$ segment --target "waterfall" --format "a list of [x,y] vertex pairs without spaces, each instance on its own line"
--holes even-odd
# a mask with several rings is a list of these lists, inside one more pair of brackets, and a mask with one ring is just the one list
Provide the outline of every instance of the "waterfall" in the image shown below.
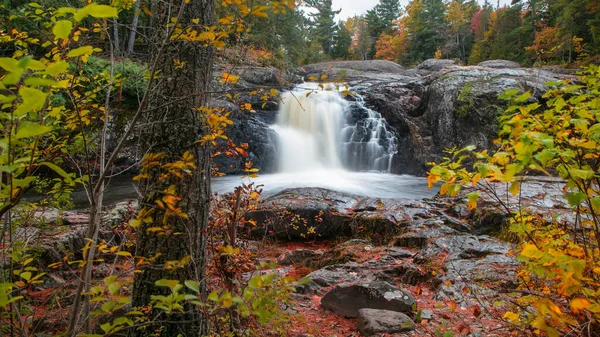
[[320,90],[315,83],[305,83],[301,86],[282,94],[277,124],[272,126],[279,136],[279,171],[288,173],[320,170],[345,169],[356,171],[374,171],[389,172],[393,154],[397,152],[397,139],[385,121],[379,113],[365,107],[362,97],[357,96],[354,101],[346,101],[337,90]]

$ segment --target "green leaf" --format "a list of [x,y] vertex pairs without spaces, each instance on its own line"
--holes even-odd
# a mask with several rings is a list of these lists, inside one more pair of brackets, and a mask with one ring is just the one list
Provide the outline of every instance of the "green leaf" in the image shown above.
[[77,57],[85,55],[91,55],[93,52],[93,47],[91,46],[84,46],[69,51],[69,52],[67,55],[67,57]]
[[517,103],[521,103],[526,101],[531,97],[531,93],[530,92],[526,92],[515,98],[515,102]]
[[45,125],[37,124],[29,122],[23,122],[17,131],[16,135],[16,139],[21,139],[26,138],[33,137],[45,134],[51,131],[52,127]]
[[46,100],[47,94],[37,89],[33,88],[25,87],[21,87],[19,90],[19,94],[23,102],[18,106],[14,113],[17,118],[22,116],[32,111],[37,111],[41,109],[44,105]]
[[581,192],[576,192],[574,193],[568,193],[566,194],[566,198],[570,205],[572,206],[576,206],[580,204],[581,202],[587,198],[587,196],[585,193]]
[[82,8],[76,12],[74,16],[75,20],[79,22],[89,15],[96,18],[109,18],[118,16],[117,8],[105,5],[100,5],[96,3],[92,3]]
[[29,281],[31,279],[32,273],[30,272],[24,272],[20,274],[20,278],[21,277],[27,281]]
[[213,291],[208,295],[207,299],[210,301],[217,302],[219,297],[219,296],[217,292],[218,291]]
[[13,72],[19,69],[20,69],[18,61],[12,58],[0,58],[0,67],[4,69],[9,72]]
[[198,282],[191,280],[186,280],[184,283],[186,287],[187,287],[192,290],[196,292],[200,292],[199,286]]
[[249,280],[248,284],[249,288],[254,289],[258,289],[262,287],[263,283],[262,277],[259,275],[255,276]]
[[58,166],[52,163],[48,162],[43,162],[39,164],[42,165],[43,165],[51,169],[56,173],[63,177],[67,182],[73,182],[71,176]]
[[71,33],[73,27],[73,23],[71,21],[67,20],[59,20],[54,26],[52,30],[53,33],[56,39],[64,39],[68,38]]
[[29,77],[24,80],[24,84],[28,86],[45,86],[47,87],[56,85],[57,83],[56,81],[49,79],[42,78],[36,77]]
[[53,63],[48,65],[46,69],[46,74],[50,75],[51,76],[55,76],[66,71],[68,67],[68,63],[65,61],[59,61],[55,63]]
[[20,60],[19,63],[20,68],[33,70],[35,71],[44,70],[46,69],[46,65],[39,61],[31,58],[32,57],[27,57]]
[[594,171],[587,169],[574,169],[574,168],[569,171],[571,176],[575,178],[584,179],[584,180],[592,178],[594,175]]

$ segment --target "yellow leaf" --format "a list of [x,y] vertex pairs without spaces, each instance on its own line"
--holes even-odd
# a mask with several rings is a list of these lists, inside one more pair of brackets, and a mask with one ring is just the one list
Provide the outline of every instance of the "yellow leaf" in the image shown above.
[[584,310],[590,306],[590,301],[586,299],[582,298],[575,298],[570,302],[570,306],[571,310],[575,313],[579,313],[580,311]]
[[520,183],[516,182],[514,182],[510,185],[509,190],[509,191],[513,196],[517,196],[520,190]]
[[527,258],[534,259],[538,259],[542,257],[544,255],[535,245],[531,244],[525,244],[522,250],[520,255]]
[[503,316],[504,319],[508,319],[514,322],[518,320],[520,316],[518,313],[513,313],[515,312],[507,311]]

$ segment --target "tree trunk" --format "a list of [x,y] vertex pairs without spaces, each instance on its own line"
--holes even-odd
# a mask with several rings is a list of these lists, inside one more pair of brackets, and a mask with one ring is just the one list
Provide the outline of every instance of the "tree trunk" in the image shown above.
[[118,53],[120,52],[119,32],[118,27],[118,19],[117,17],[113,19],[113,33],[114,51]]
[[140,6],[141,0],[136,0],[136,2],[134,8],[134,14],[131,26],[131,28],[129,36],[127,49],[127,53],[132,54],[134,51],[134,45],[136,37],[137,29],[139,18]]
[[[155,205],[154,201],[163,197],[162,190],[171,185],[175,185],[178,195],[182,197],[177,206],[187,213],[188,219],[170,217],[172,233],[163,235],[145,231],[147,227],[161,226],[161,220],[165,214],[158,207],[153,215],[154,223],[139,227],[136,255],[151,258],[160,254],[151,267],[145,268],[135,276],[133,294],[133,306],[145,306],[151,304],[151,295],[163,295],[170,291],[164,287],[156,287],[155,282],[160,279],[192,280],[196,280],[200,285],[201,293],[205,292],[206,242],[205,232],[207,227],[210,196],[210,149],[195,142],[203,136],[205,126],[196,108],[205,105],[212,75],[213,51],[211,47],[203,47],[200,43],[172,41],[158,60],[161,77],[154,91],[150,107],[166,107],[153,110],[146,118],[147,126],[140,135],[145,152],[164,153],[164,163],[180,160],[184,152],[189,151],[194,157],[196,167],[192,175],[179,180],[170,179],[165,184],[157,184],[159,172],[154,172],[141,187],[142,194],[141,207]],[[156,33],[152,41],[162,41],[170,19],[179,15],[182,26],[192,25],[192,20],[198,18],[198,27],[209,26],[213,23],[213,0],[194,0],[188,3],[184,0],[170,0],[161,2],[153,2],[152,30]],[[134,335],[143,336],[161,326],[160,336],[200,336],[207,333],[208,324],[196,307],[185,307],[185,312],[174,314],[168,317],[156,315],[152,318],[163,322],[154,326],[146,327],[146,331],[136,331]],[[187,256],[191,256],[191,262],[181,269],[170,271],[158,267],[168,261],[180,260]],[[177,69],[174,58],[186,63],[182,69]],[[152,49],[150,54],[154,61],[159,53]]]

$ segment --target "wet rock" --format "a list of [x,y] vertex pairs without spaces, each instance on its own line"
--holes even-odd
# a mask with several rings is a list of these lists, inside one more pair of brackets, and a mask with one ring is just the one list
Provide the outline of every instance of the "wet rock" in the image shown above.
[[479,149],[489,149],[493,147],[492,140],[497,136],[497,122],[498,110],[503,108],[507,104],[497,97],[508,89],[532,90],[531,102],[537,101],[547,89],[546,82],[561,80],[563,77],[539,69],[509,68],[457,67],[436,74],[435,78],[427,88],[427,105],[424,115],[432,134],[435,151],[455,146],[460,147],[468,145],[474,145]]
[[59,220],[60,214],[59,210],[54,208],[43,208],[45,209],[40,209],[34,212],[33,214],[32,221],[29,223],[33,225],[51,224],[55,223]]
[[491,68],[521,68],[521,66],[519,63],[507,60],[488,60],[482,62],[478,64],[478,66]]
[[439,282],[431,273],[416,265],[412,263],[405,263],[384,269],[382,272],[383,274],[388,275],[392,278],[399,279],[401,283],[405,284],[416,285],[421,283],[433,281],[436,286]]
[[425,310],[421,310],[421,317],[419,317],[423,320],[427,320],[429,321],[433,319],[434,314],[432,310],[427,310],[427,309]]
[[461,235],[453,235],[451,236],[441,237],[431,241],[428,245],[417,254],[414,259],[416,262],[427,261],[438,257],[442,254],[447,254],[447,260],[467,259],[476,258],[481,258],[491,254],[507,254],[513,247],[509,244],[487,236]]
[[247,220],[255,220],[258,225],[253,234],[257,236],[273,235],[281,239],[296,240],[302,240],[318,238],[328,238],[350,234],[349,223],[352,209],[357,202],[357,196],[320,188],[295,188],[285,190],[271,197],[267,198],[257,210],[249,211],[244,215]]
[[360,282],[354,283],[343,283],[335,287],[324,296],[321,300],[321,304],[323,308],[330,310],[341,316],[348,317],[357,317],[359,309],[365,308],[382,309],[407,313],[412,310],[415,300],[408,291],[399,289],[388,283],[383,281],[374,281],[366,279]]
[[89,214],[76,211],[65,211],[61,217],[61,220],[63,224],[68,225],[79,225],[88,224],[89,222]]
[[210,105],[217,108],[223,108],[231,112],[230,117],[233,123],[231,127],[227,129],[227,138],[239,146],[244,143],[248,145],[247,151],[249,157],[242,159],[236,156],[228,156],[224,154],[218,156],[213,159],[220,172],[227,174],[244,174],[244,165],[247,159],[252,161],[254,167],[259,168],[261,173],[266,173],[273,172],[276,168],[276,158],[278,153],[277,142],[277,133],[268,126],[276,121],[276,111],[265,111],[268,107],[262,108],[263,102],[253,97],[247,96],[242,100],[251,103],[256,112],[252,113],[240,110],[239,106],[225,100],[213,100]]
[[370,260],[363,262],[349,262],[341,264],[330,265],[310,273],[306,277],[311,280],[310,286],[301,290],[303,292],[307,291],[315,293],[320,292],[325,288],[343,282],[353,282],[360,279],[365,279],[385,281],[391,281],[395,279],[400,279],[404,282],[411,284],[428,279],[428,275],[418,267],[399,259],[394,258],[388,255],[384,255],[379,258]]
[[413,330],[415,329],[415,323],[405,314],[398,312],[386,310],[363,308],[358,311],[357,327],[361,334],[365,336],[371,336],[378,333],[388,333],[388,334]]
[[412,248],[421,248],[425,246],[429,240],[458,233],[457,231],[444,225],[442,220],[426,220],[411,225],[404,229],[405,232],[395,238],[394,246]]
[[120,225],[125,221],[132,217],[136,213],[138,206],[138,200],[128,200],[116,204],[108,211],[107,211],[103,217],[104,224],[108,227],[114,227]]
[[386,253],[390,255],[392,257],[396,259],[401,259],[410,258],[414,256],[416,254],[413,252],[405,249],[394,247],[389,247],[391,248],[387,248]]
[[303,265],[310,268],[317,266],[322,258],[324,251],[316,251],[305,249],[296,249],[282,255],[277,261],[278,264],[286,266],[289,265],[294,265],[298,264]]
[[353,237],[364,237],[368,238],[373,242],[377,244],[389,242],[400,230],[400,224],[397,223],[393,215],[381,212],[361,212],[352,218],[350,225]]
[[369,60],[367,61],[334,61],[311,64],[302,67],[302,71],[306,73],[313,73],[324,72],[331,69],[349,69],[368,72],[387,73],[401,73],[405,70],[402,66],[394,62],[385,60]]
[[322,258],[319,264],[319,267],[323,267],[336,264],[340,264],[355,261],[366,252],[373,250],[373,247],[370,242],[365,240],[359,239],[352,239],[345,242],[334,247],[330,250],[324,253]]

